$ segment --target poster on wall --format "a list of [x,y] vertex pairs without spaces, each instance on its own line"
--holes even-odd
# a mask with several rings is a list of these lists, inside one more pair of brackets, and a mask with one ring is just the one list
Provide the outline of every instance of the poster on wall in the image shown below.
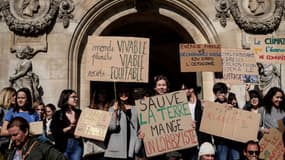
[[257,83],[257,80],[253,81],[249,76],[253,77],[257,77],[258,75],[258,68],[256,64],[256,61],[255,56],[253,52],[249,50],[237,49],[228,49],[222,48],[222,52],[223,66],[223,76],[222,81],[229,84],[241,84],[245,81],[248,82],[250,78],[250,82]]
[[123,82],[141,82],[145,83],[148,82],[149,60],[149,43],[150,43],[148,38],[126,37],[115,37],[93,36],[89,36],[87,45],[86,66],[86,79],[92,81],[100,81]]
[[257,62],[266,63],[284,64],[285,62],[285,36],[273,36],[272,34],[270,35],[254,35],[250,36],[250,44],[251,50],[254,54],[255,52]]
[[180,44],[179,46],[180,64],[181,72],[222,72],[222,66],[221,49],[221,45],[219,44]]
[[147,157],[151,157],[172,151],[193,147],[198,144],[195,128],[192,127],[192,121],[191,114],[185,92],[183,91],[179,91],[173,92],[167,94],[150,97],[144,99],[136,100],[136,103],[140,126],[142,131],[145,135],[143,140]]

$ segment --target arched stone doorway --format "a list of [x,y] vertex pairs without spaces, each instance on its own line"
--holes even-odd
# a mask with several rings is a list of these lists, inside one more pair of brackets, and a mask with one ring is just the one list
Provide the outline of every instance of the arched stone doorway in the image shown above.
[[213,73],[192,73],[180,74],[180,69],[178,53],[179,51],[179,43],[218,43],[218,37],[212,25],[205,15],[192,3],[187,1],[181,2],[170,0],[162,0],[150,4],[154,5],[144,11],[140,11],[137,4],[132,1],[123,1],[125,2],[106,0],[100,2],[88,11],[79,24],[75,32],[70,45],[69,54],[69,87],[75,89],[80,95],[80,100],[81,106],[87,106],[89,103],[91,88],[95,82],[90,82],[85,80],[85,48],[88,35],[115,36],[127,36],[146,37],[150,38],[150,63],[149,72],[150,82],[152,81],[152,77],[157,74],[162,73],[166,75],[170,78],[172,89],[177,89],[178,82],[176,81],[182,77],[187,78],[197,84],[203,86],[203,90],[207,89],[207,86],[212,86],[213,80]]

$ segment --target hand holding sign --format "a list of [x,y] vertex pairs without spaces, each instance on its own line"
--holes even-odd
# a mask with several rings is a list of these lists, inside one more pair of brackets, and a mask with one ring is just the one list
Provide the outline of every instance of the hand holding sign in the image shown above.
[[250,139],[257,140],[257,135],[259,127],[260,115],[255,113],[234,108],[230,109],[226,108],[227,104],[221,104],[213,102],[208,101],[204,101],[204,105],[203,114],[201,122],[200,131],[208,133],[214,135],[237,141],[242,142],[246,142]]
[[87,80],[99,81],[136,82],[148,82],[148,74],[149,52],[149,39],[145,38],[129,37],[107,37],[89,36],[88,39],[87,49],[86,64],[86,76]]
[[191,147],[198,145],[195,128],[190,124],[195,124],[192,122],[191,113],[188,106],[188,102],[184,91],[179,91],[167,94],[145,98],[136,101],[136,105],[138,109],[138,115],[141,128],[142,132],[146,135],[140,135],[143,139],[147,156],[150,157],[168,152]]

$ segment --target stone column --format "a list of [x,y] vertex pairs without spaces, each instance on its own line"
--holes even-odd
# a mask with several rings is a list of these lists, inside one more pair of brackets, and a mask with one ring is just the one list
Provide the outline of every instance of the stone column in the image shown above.
[[214,83],[214,73],[212,72],[202,72],[202,99],[207,100],[213,101],[214,99],[214,95],[212,90]]

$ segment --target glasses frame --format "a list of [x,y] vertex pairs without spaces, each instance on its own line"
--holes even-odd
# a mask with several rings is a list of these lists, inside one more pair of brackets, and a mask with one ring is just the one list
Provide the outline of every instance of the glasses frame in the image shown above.
[[254,154],[258,156],[260,155],[260,151],[246,151],[250,154],[248,155],[253,155]]

